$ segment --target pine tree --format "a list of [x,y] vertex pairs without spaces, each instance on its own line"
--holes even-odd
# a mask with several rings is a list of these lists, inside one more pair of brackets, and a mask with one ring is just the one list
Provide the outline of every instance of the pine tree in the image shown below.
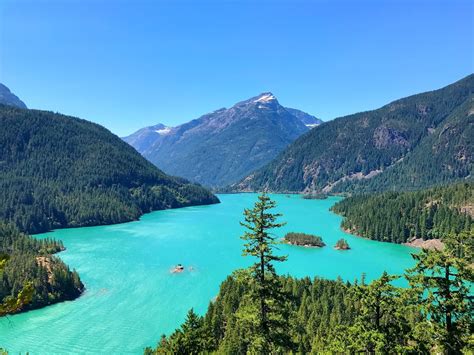
[[288,342],[286,334],[282,330],[285,326],[285,320],[280,316],[283,309],[285,296],[282,292],[282,288],[274,267],[273,262],[284,262],[288,257],[274,255],[273,250],[278,243],[275,235],[270,232],[275,228],[281,227],[286,223],[278,223],[277,220],[282,214],[269,212],[276,207],[276,202],[271,200],[265,193],[259,195],[253,209],[244,209],[244,221],[240,224],[247,229],[241,238],[246,241],[242,255],[255,257],[258,261],[250,268],[253,290],[257,300],[258,316],[258,339],[254,345],[256,352],[269,353],[271,348],[280,344]]
[[368,285],[355,286],[351,288],[351,298],[353,302],[358,304],[357,316],[354,320],[354,324],[350,326],[340,326],[330,347],[333,352],[344,352],[349,351],[359,353],[359,352],[372,353],[400,353],[406,350],[406,336],[409,330],[409,325],[407,319],[407,314],[403,305],[400,290],[390,283],[399,277],[384,272],[382,276]]
[[428,250],[424,249],[418,254],[412,254],[417,263],[412,269],[408,270],[407,278],[412,288],[416,292],[420,306],[420,311],[429,319],[433,326],[433,336],[446,354],[458,354],[468,343],[469,335],[474,331],[474,310],[473,299],[470,288],[470,283],[474,282],[474,272],[469,264],[472,260],[472,235],[465,241],[465,234],[446,238],[445,242],[446,246],[445,250]]

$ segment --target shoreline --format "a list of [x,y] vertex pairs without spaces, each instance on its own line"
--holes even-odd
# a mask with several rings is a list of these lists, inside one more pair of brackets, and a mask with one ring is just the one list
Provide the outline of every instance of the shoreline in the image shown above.
[[411,237],[407,242],[401,243],[395,243],[387,241],[384,241],[373,239],[359,235],[352,231],[341,226],[341,230],[346,233],[356,237],[365,239],[367,240],[380,242],[398,245],[401,245],[419,249],[433,249],[444,250],[444,243],[438,238],[424,240],[421,238],[417,238]]
[[407,242],[401,244],[403,245],[411,247],[424,249],[435,250],[433,249],[439,250],[443,250],[445,246],[441,239],[436,239],[438,238],[424,240],[421,238],[412,238],[407,241]]

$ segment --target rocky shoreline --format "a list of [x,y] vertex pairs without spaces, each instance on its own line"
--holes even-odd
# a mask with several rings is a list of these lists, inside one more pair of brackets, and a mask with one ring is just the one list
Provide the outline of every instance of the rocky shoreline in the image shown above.
[[444,243],[440,240],[442,239],[434,239],[424,240],[421,238],[412,238],[412,239],[402,245],[418,248],[443,250],[444,248]]

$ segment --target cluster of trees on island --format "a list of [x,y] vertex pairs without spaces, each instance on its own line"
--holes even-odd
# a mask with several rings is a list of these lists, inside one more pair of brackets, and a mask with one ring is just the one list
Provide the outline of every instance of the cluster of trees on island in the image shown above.
[[[321,237],[315,235],[303,233],[289,232],[284,236],[283,240],[287,243],[292,245],[314,247],[322,247],[326,246]],[[346,250],[350,249],[348,242],[344,239],[340,239],[336,242],[335,249],[342,250]]]
[[411,238],[420,238],[424,239],[441,238],[449,234],[470,233],[474,226],[473,217],[466,211],[470,208],[474,209],[473,203],[474,199],[474,182],[469,182],[410,192],[388,192],[372,195],[356,195],[345,199],[337,203],[332,207],[333,211],[345,217],[342,223],[342,228],[358,235],[376,240],[398,243],[405,243]]
[[256,259],[255,263],[248,269],[236,271],[223,282],[216,300],[210,303],[207,313],[201,317],[191,309],[181,327],[169,336],[162,336],[156,348],[145,348],[145,354],[254,353],[266,354],[323,352],[336,353],[435,353],[458,354],[472,347],[472,333],[474,329],[474,306],[470,287],[474,281],[473,269],[470,265],[474,248],[471,236],[464,234],[445,236],[445,250],[423,250],[418,254],[412,254],[417,264],[403,275],[409,286],[405,288],[395,287],[392,282],[401,277],[384,273],[377,279],[368,284],[363,277],[361,281],[348,282],[306,278],[300,279],[277,275],[274,264],[285,261],[287,257],[273,254],[277,242],[270,230],[282,226],[277,220],[281,216],[270,211],[276,205],[267,195],[261,195],[253,209],[244,210],[246,231],[242,238],[246,241],[243,253]]
[[301,246],[323,247],[327,244],[325,244],[320,236],[313,235],[304,233],[300,233],[290,232],[291,233],[287,233],[284,237],[284,241],[288,243],[289,244]]

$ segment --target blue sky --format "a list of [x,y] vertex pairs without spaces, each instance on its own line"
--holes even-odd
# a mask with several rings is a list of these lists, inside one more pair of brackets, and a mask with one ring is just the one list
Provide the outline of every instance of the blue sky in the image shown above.
[[272,91],[283,105],[304,110],[326,120],[351,113],[377,108],[392,100],[416,93],[439,88],[474,72],[474,9],[471,1],[446,0],[300,1],[196,1],[130,1],[80,0],[46,1],[0,0],[0,81],[8,86],[31,108],[46,109],[76,116],[100,123],[118,135],[126,135],[142,127],[160,122],[175,125],[266,91]]

